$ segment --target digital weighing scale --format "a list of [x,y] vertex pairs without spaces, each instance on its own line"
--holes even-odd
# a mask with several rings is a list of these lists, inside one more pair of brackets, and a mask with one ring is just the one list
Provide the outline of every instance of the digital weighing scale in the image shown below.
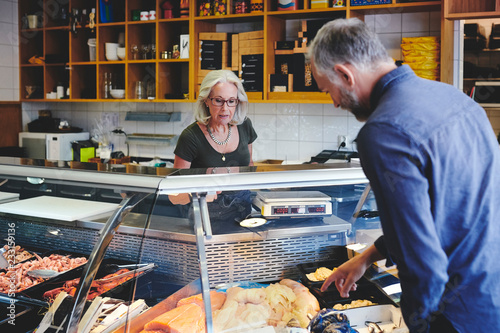
[[328,216],[332,214],[332,208],[331,197],[318,191],[272,191],[268,192],[258,192],[252,203],[261,214],[261,215],[267,218],[292,217],[309,217]]

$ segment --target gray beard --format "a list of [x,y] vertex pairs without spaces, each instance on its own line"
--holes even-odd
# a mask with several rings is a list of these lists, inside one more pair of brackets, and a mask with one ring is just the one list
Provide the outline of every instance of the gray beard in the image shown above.
[[340,104],[339,102],[341,108],[349,111],[355,116],[357,120],[363,122],[367,120],[371,113],[371,111],[360,104],[359,99],[351,90],[346,90],[348,91],[343,91],[340,97]]

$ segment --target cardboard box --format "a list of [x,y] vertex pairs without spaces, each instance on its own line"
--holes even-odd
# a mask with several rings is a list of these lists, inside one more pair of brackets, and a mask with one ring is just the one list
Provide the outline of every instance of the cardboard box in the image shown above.
[[260,31],[255,31],[239,33],[239,40],[258,39],[263,39],[264,37],[264,31],[262,30],[258,30]]
[[234,70],[238,70],[239,64],[239,34],[233,34],[231,37],[231,43],[232,41],[231,48],[231,68]]
[[310,65],[305,63],[305,57],[303,53],[294,53],[293,56],[293,68],[290,72],[294,74],[293,85],[293,89],[295,92],[300,91],[318,91],[317,83],[314,79]]
[[283,11],[298,10],[299,8],[299,0],[278,0],[277,7],[278,11]]
[[293,49],[289,50],[288,49],[284,50],[277,49],[276,51],[275,49],[275,55],[292,55],[294,53]]
[[206,50],[223,49],[223,48],[227,50],[228,45],[227,41],[206,40],[205,40],[200,40],[200,50]]
[[227,33],[217,32],[200,32],[199,35],[199,40],[211,40],[226,41],[227,39]]
[[254,162],[254,165],[257,166],[275,165],[280,165],[282,164],[284,160],[272,159],[264,159],[266,160],[262,160]]
[[350,5],[353,6],[358,6],[373,5],[390,4],[393,2],[390,0],[351,0]]
[[221,69],[227,67],[228,61],[228,45],[227,41],[211,40],[200,40],[200,52],[199,56],[200,62],[199,61],[200,69],[211,70]]
[[328,0],[311,0],[311,9],[328,8],[329,2]]
[[293,64],[294,60],[293,53],[292,54],[280,55],[275,55],[275,73],[278,74],[293,74],[294,65]]
[[240,40],[238,44],[240,49],[242,48],[259,47],[263,47],[264,45],[264,40],[262,39],[251,39],[247,40]]
[[282,74],[270,74],[269,83],[270,81],[269,91],[272,92],[277,92],[275,91],[284,92],[289,92],[293,91],[293,75],[291,74],[286,75]]
[[[211,70],[199,69],[198,72],[198,77],[200,77],[204,78]],[[201,84],[201,81],[200,82]]]
[[293,49],[295,46],[295,41],[293,40],[291,41],[275,41],[274,44],[274,49],[277,50],[293,50]]
[[265,53],[264,52],[264,47],[243,47],[245,48],[240,48],[239,53],[241,55],[261,54]]

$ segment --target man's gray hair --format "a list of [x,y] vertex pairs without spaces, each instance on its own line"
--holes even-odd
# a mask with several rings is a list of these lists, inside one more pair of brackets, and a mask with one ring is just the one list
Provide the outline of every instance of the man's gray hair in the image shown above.
[[211,116],[208,108],[205,103],[210,94],[212,89],[216,84],[225,82],[234,84],[237,88],[237,98],[240,100],[236,108],[231,124],[236,125],[241,124],[245,120],[248,108],[248,98],[242,84],[240,79],[230,70],[215,70],[208,73],[203,80],[200,89],[196,104],[194,116],[197,122],[207,125]]
[[368,71],[376,69],[381,63],[392,62],[385,48],[380,41],[377,35],[362,21],[356,18],[349,19],[336,19],[325,24],[318,32],[316,36],[310,44],[307,56],[309,60],[312,59],[317,70],[324,73],[331,79],[338,77],[332,69],[337,64],[350,64],[361,71]]

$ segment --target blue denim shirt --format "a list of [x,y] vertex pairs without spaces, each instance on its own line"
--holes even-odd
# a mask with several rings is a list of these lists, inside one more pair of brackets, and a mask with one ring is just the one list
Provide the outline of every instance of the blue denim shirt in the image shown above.
[[357,143],[363,169],[372,186],[380,214],[388,255],[398,267],[402,290],[401,305],[405,321],[412,332],[426,332],[431,313],[441,313],[448,318],[459,332],[482,331],[498,331],[500,315],[500,149],[491,125],[483,109],[463,93],[449,85],[417,77],[407,65],[397,68],[383,77],[377,84],[371,96],[371,106],[374,111],[358,134]]

